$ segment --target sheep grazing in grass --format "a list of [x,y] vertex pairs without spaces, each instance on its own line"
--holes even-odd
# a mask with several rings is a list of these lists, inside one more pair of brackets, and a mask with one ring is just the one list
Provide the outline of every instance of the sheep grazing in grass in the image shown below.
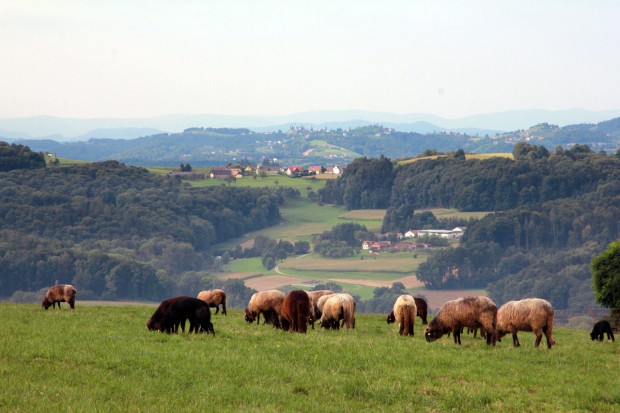
[[482,328],[489,333],[486,338],[487,344],[491,344],[495,345],[496,339],[495,330],[497,319],[497,307],[493,301],[486,297],[466,297],[446,302],[440,309],[437,315],[429,324],[425,331],[425,338],[427,342],[432,342],[440,338],[445,334],[452,332],[455,344],[461,344],[460,335],[464,327],[475,328]]
[[264,323],[272,324],[277,328],[280,326],[279,317],[285,296],[283,292],[276,290],[268,290],[261,292],[255,293],[251,298],[245,310],[245,319],[248,323],[252,323],[256,320],[259,325],[261,312],[264,315]]
[[513,339],[513,343],[515,347],[519,347],[520,345],[517,335],[517,331],[530,331],[534,332],[536,336],[535,347],[538,347],[541,341],[544,332],[547,342],[547,347],[551,348],[555,343],[552,337],[552,333],[554,317],[554,311],[551,304],[545,300],[537,298],[529,298],[518,301],[510,301],[501,306],[498,311],[496,332],[499,340],[507,334],[511,332]]
[[227,316],[226,307],[226,293],[221,289],[215,289],[209,290],[202,291],[198,294],[197,298],[202,300],[206,302],[211,308],[215,308],[215,314],[218,314],[220,304],[222,307],[222,314]]
[[428,324],[427,320],[428,308],[427,302],[424,299],[417,297],[412,298],[414,299],[416,305],[417,311],[417,316],[422,320],[422,324],[424,325]]
[[201,331],[215,334],[213,326],[210,320],[211,316],[209,306],[203,301],[196,298],[184,296],[178,296],[162,301],[159,306],[147,322],[147,328],[150,330],[157,330],[161,332],[173,333],[177,333],[180,325],[183,334],[185,331],[185,324],[188,319],[190,323],[189,333],[193,332],[197,333]]
[[314,322],[321,317],[316,317],[315,311],[315,307],[318,300],[322,296],[334,294],[332,290],[317,290],[315,291],[309,291],[307,292],[310,299],[310,309],[311,307],[310,316],[310,324],[314,330]]
[[320,320],[320,319],[322,315],[324,305],[327,299],[334,294],[327,294],[329,295],[324,295],[318,298],[318,299],[314,305],[313,312],[313,316],[315,320]]
[[[340,327],[355,328],[355,309],[356,305],[355,301],[351,295],[342,293],[325,296],[326,298],[322,304],[320,323],[321,326],[327,329],[339,329]],[[340,325],[340,320],[342,320],[342,325]]]
[[[170,304],[177,297],[169,299],[163,300],[155,311],[152,315],[147,321],[147,330],[160,330],[161,325],[161,321]],[[181,323],[182,332],[184,332],[185,326],[185,322]],[[178,330],[178,324],[174,331]]]
[[42,307],[46,310],[51,306],[55,309],[57,303],[59,310],[61,307],[60,302],[67,302],[72,310],[75,308],[75,298],[77,291],[72,285],[66,284],[61,284],[49,288],[44,297],[42,301]]
[[416,302],[411,295],[403,294],[398,297],[394,305],[393,310],[387,317],[387,323],[390,324],[395,322],[399,322],[399,334],[407,336],[408,335],[414,336],[414,327],[416,315],[418,314],[417,309]]
[[590,332],[591,341],[592,340],[604,341],[604,335],[607,334],[607,339],[612,341],[616,341],[615,340],[612,328],[608,320],[601,320],[594,324],[591,334]]
[[307,293],[302,290],[294,290],[287,294],[282,304],[279,319],[282,330],[287,331],[291,331],[305,334],[307,331],[307,327],[310,317],[310,299]]

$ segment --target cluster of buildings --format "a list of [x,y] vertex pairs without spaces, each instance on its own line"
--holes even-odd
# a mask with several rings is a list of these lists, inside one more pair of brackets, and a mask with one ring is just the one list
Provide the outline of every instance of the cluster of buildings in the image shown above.
[[290,177],[310,176],[322,174],[341,175],[345,169],[337,165],[333,167],[315,166],[310,166],[306,169],[301,166],[290,166],[286,167],[276,166],[268,166],[258,165],[255,167],[251,166],[239,167],[217,166],[212,168],[208,173],[195,171],[187,172],[170,172],[169,176],[178,176],[187,179],[218,179],[225,180],[231,178],[239,179],[244,176],[259,175],[286,175]]
[[[403,252],[421,249],[425,249],[430,247],[427,243],[421,242],[392,242],[384,239],[382,240],[372,241],[366,240],[362,242],[362,250],[365,250],[376,253],[389,251],[390,252]],[[461,238],[465,229],[464,227],[457,227],[451,230],[425,229],[427,230],[410,230],[404,233],[398,233],[397,237],[399,240],[431,236],[449,239]],[[385,238],[385,236],[381,236],[380,238]]]

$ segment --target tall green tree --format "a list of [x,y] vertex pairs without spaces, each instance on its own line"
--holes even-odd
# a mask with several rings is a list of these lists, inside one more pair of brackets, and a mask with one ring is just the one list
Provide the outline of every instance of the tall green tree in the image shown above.
[[597,302],[606,307],[611,308],[620,308],[620,239],[610,244],[607,249],[593,259],[591,263],[592,277],[594,291]]

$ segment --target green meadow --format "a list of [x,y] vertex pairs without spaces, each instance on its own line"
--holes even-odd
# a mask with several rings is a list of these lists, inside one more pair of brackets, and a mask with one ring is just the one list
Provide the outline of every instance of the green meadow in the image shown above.
[[533,347],[533,333],[520,333],[522,348],[514,348],[508,338],[493,348],[481,339],[464,334],[462,346],[456,346],[449,337],[430,344],[423,340],[423,328],[418,318],[414,338],[397,336],[397,325],[387,325],[383,314],[358,314],[354,330],[326,331],[318,328],[304,335],[273,330],[270,326],[244,323],[241,310],[230,310],[228,316],[213,316],[216,335],[169,335],[147,331],[145,323],[154,310],[154,306],[95,307],[78,301],[75,310],[43,310],[37,305],[0,303],[3,332],[0,336],[0,411],[15,412],[94,411],[117,412],[290,412],[378,412],[446,411],[557,412],[580,411],[617,412],[620,408],[620,344],[607,342],[592,342],[587,331],[555,327],[554,334],[557,345],[552,349]]
[[303,197],[307,195],[308,188],[316,192],[325,186],[326,179],[296,178],[289,177],[285,175],[269,175],[263,178],[260,177],[246,176],[230,183],[226,181],[215,179],[211,179],[192,181],[188,181],[191,185],[199,187],[212,186],[229,186],[233,187],[238,186],[263,188],[268,187],[276,188],[280,186],[283,187],[291,187],[299,190]]

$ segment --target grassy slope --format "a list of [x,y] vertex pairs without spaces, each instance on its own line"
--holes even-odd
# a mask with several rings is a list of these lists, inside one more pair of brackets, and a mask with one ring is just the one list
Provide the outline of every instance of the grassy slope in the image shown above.
[[399,337],[396,326],[385,324],[385,315],[357,315],[356,330],[346,331],[311,330],[305,335],[275,331],[268,326],[246,325],[240,311],[231,310],[227,317],[214,316],[216,337],[201,335],[168,335],[146,331],[145,323],[154,307],[100,307],[79,305],[75,311],[44,311],[36,305],[0,304],[0,319],[4,320],[0,344],[0,411],[162,411],[273,412],[277,411],[332,412],[373,411],[535,411],[539,412],[582,411],[615,412],[620,408],[619,372],[620,348],[618,343],[590,341],[587,331],[556,328],[553,335],[558,345],[551,350],[533,347],[534,335],[521,332],[522,348],[514,348],[507,339],[494,348],[466,335],[460,348],[445,337],[435,343],[425,343],[418,319],[415,337]]

